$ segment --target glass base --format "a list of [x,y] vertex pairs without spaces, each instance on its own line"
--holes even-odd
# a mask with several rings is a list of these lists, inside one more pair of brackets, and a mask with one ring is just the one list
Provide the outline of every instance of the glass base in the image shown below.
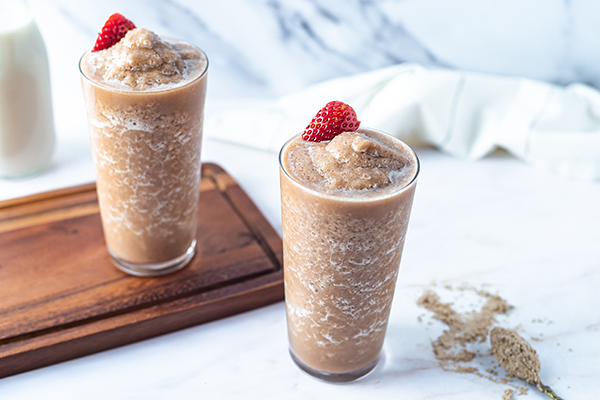
[[7,180],[15,180],[31,178],[41,174],[47,170],[50,166],[51,160],[48,160],[42,164],[32,169],[23,172],[15,173],[0,173],[0,179]]
[[158,263],[147,263],[145,264],[133,263],[123,260],[117,256],[109,249],[108,250],[111,260],[115,266],[124,272],[134,276],[147,277],[152,277],[165,275],[179,270],[186,266],[191,260],[195,254],[196,240],[193,241],[184,254],[173,259]]
[[290,349],[290,354],[292,359],[303,371],[312,376],[325,381],[330,382],[340,383],[353,381],[363,377],[373,370],[381,359],[381,353],[374,362],[367,366],[359,370],[346,373],[341,373],[337,374],[333,373],[327,373],[315,370],[307,366],[300,361],[294,354]]

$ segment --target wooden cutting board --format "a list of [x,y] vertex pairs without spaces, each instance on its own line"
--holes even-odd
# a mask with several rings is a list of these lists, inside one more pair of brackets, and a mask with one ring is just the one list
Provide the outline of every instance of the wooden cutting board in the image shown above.
[[215,164],[203,164],[200,192],[197,241],[197,254],[188,266],[173,274],[156,278],[140,278],[127,275],[113,266],[106,251],[99,213],[95,184],[91,184],[0,202],[0,378],[145,339],[252,309],[283,300],[282,249],[281,239],[241,188],[225,171]]

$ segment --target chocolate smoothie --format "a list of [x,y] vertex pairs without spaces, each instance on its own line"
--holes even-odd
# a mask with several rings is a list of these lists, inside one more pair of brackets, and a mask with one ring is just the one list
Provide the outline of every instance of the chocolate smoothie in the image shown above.
[[280,155],[286,301],[290,349],[293,359],[306,371],[325,380],[342,381],[355,379],[367,373],[375,366],[382,347],[397,276],[415,188],[419,165],[415,153],[400,141],[374,130],[360,129],[355,132],[344,132],[332,140],[317,143],[304,141],[298,135],[284,146]]
[[85,53],[80,63],[91,140],[97,175],[97,186],[104,232],[108,249],[116,265],[127,272],[137,275],[159,275],[182,267],[194,254],[201,161],[200,156],[206,83],[207,59],[202,51],[184,42],[162,38],[145,29],[132,29],[117,44],[105,50]]

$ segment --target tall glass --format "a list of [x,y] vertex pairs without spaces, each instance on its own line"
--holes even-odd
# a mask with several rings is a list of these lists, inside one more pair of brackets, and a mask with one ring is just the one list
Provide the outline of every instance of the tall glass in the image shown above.
[[81,63],[80,67],[92,149],[97,175],[97,189],[104,233],[109,254],[116,267],[130,274],[140,276],[164,275],[184,267],[192,258],[195,252],[199,187],[201,168],[201,149],[203,118],[207,79],[208,61],[203,72],[196,78],[179,86],[146,90],[124,90],[102,84],[86,74]]
[[294,179],[288,168],[288,148],[295,137],[283,146],[279,156],[280,168],[283,232],[285,296],[290,350],[293,360],[306,372],[321,379],[340,382],[357,379],[372,370],[378,362],[384,339],[397,277],[417,179],[419,163],[413,151],[401,141],[391,138],[402,148],[415,167],[415,176],[406,186],[385,191],[375,197],[339,196],[322,193]]

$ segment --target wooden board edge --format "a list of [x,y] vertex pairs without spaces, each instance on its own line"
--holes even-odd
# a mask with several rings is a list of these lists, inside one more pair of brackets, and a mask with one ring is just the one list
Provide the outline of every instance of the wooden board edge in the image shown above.
[[[29,348],[25,351],[12,348],[14,354],[2,358],[0,349],[0,378],[14,375],[92,354],[148,339],[194,326],[241,313],[284,300],[283,277],[281,270],[258,278],[250,282],[243,282],[237,285],[248,287],[243,291],[223,296],[218,296],[232,287],[219,289],[212,293],[216,298],[209,302],[211,307],[206,306],[205,297],[210,293],[206,293],[174,302],[180,304],[161,304],[127,315],[118,316],[113,319],[101,320],[91,324],[78,332],[79,327],[69,331],[62,331],[48,337],[36,338],[24,343],[17,343],[10,346]],[[133,324],[127,322],[127,317],[140,319]],[[168,307],[182,307],[174,312]]]
[[60,189],[49,191],[21,197],[0,201],[0,210],[8,208],[57,198],[64,197],[68,197],[77,194],[96,190],[96,183],[91,183]]

